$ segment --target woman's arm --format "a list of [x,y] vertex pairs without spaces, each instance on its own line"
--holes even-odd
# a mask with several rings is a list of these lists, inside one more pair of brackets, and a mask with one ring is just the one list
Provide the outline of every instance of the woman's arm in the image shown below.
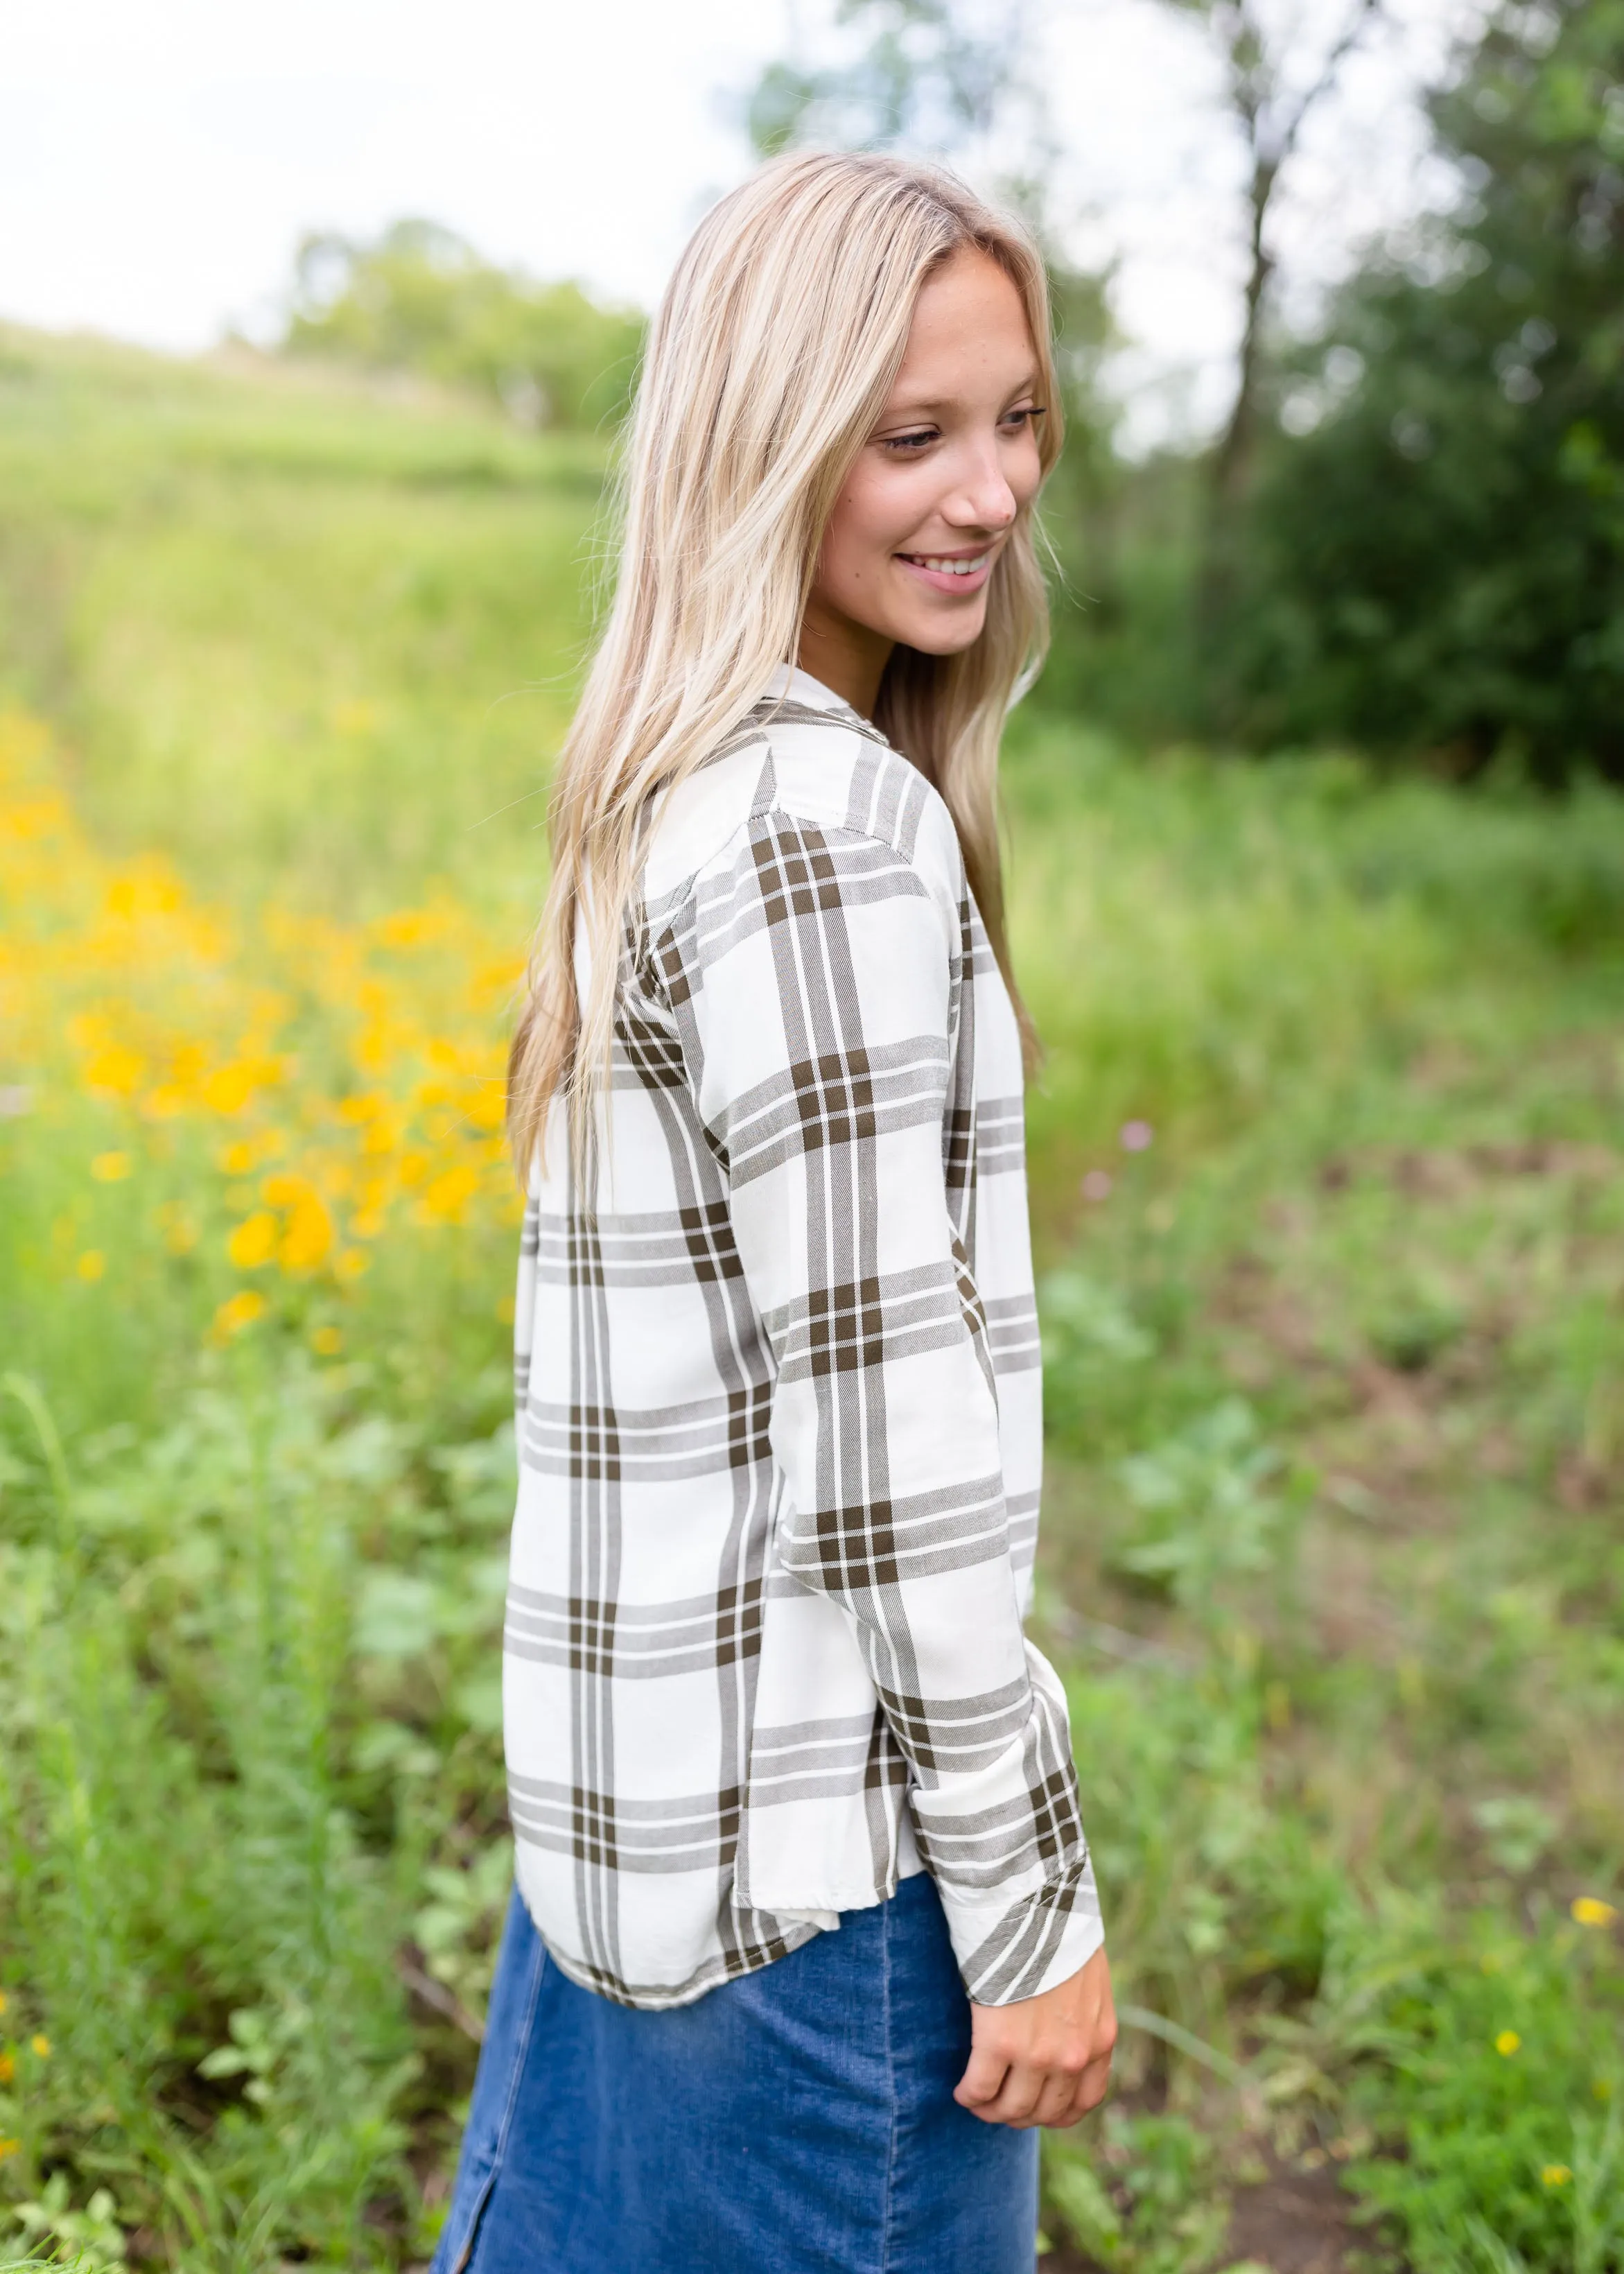
[[[771,1439],[786,1484],[778,1544],[781,1562],[804,1585],[829,1595],[850,1619],[888,1719],[909,1764],[914,1819],[972,1999],[1017,2014],[996,2042],[1047,2052],[1048,1993],[1079,1975],[1101,1942],[1060,1683],[1023,1636],[1004,1502],[996,1398],[978,1298],[948,1211],[943,1153],[944,1111],[957,1017],[959,918],[951,883],[877,839],[771,813],[756,817],[730,863],[706,875],[682,921],[654,945],[708,1131],[728,1167],[733,1237],[778,1362]],[[966,2081],[986,2083],[992,2052]],[[1019,2052],[999,2071],[1031,2066]]]

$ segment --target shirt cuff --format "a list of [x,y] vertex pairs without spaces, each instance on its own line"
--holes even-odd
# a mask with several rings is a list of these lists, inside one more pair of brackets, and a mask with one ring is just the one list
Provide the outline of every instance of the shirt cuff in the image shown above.
[[1104,1934],[1092,1866],[1086,1855],[1075,1870],[1060,1882],[1041,1885],[1012,1905],[967,1901],[938,1879],[937,1886],[962,1977],[970,1999],[980,2005],[1005,2005],[1044,1993],[1076,1974],[1103,1945]]

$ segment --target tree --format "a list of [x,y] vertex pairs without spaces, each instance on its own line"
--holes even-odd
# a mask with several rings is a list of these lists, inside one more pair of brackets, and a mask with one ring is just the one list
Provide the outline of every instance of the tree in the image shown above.
[[1311,115],[1335,89],[1343,64],[1369,28],[1383,16],[1383,0],[1347,0],[1316,51],[1292,54],[1287,41],[1271,33],[1255,0],[1173,0],[1185,12],[1199,16],[1209,26],[1222,60],[1228,103],[1243,140],[1245,155],[1246,267],[1236,389],[1232,407],[1212,461],[1214,495],[1220,509],[1234,506],[1245,485],[1257,434],[1259,393],[1269,286],[1277,264],[1269,224],[1277,192]]
[[1027,100],[1030,92],[1013,64],[1026,11],[1004,0],[984,22],[973,21],[965,0],[840,0],[835,25],[867,34],[866,41],[840,60],[813,64],[799,56],[778,60],[766,66],[747,102],[746,124],[753,145],[764,156],[806,143],[859,149],[910,147],[947,158],[969,140],[986,138],[1013,102]]
[[1238,689],[1255,731],[1272,736],[1342,734],[1399,751],[1435,750],[1468,772],[1507,751],[1550,779],[1584,762],[1624,776],[1624,0],[1540,0],[1540,5],[1505,4],[1432,111],[1439,143],[1461,183],[1455,207],[1410,246],[1373,259],[1344,291],[1286,401],[1287,431],[1273,440],[1245,536],[1246,569],[1230,620]]
[[329,233],[308,236],[298,250],[293,310],[282,344],[288,352],[336,358],[377,371],[410,371],[488,394],[523,425],[598,425],[619,416],[625,407],[641,346],[642,321],[633,312],[598,307],[575,282],[544,285],[484,261],[462,238],[432,222],[404,219],[366,245]]
[[1384,0],[1341,0],[1315,37],[1298,21],[1289,34],[1271,25],[1260,0],[1170,0],[1170,4],[1203,22],[1217,47],[1228,109],[1244,153],[1245,271],[1235,389],[1229,415],[1209,460],[1207,528],[1196,600],[1199,631],[1209,643],[1217,632],[1234,575],[1237,513],[1251,478],[1258,437],[1272,284],[1277,260],[1271,224],[1274,205],[1310,117],[1335,90],[1344,63],[1384,11]]
[[1097,389],[1098,360],[1109,332],[1102,278],[1078,268],[1064,258],[1050,189],[1057,147],[1042,88],[1021,59],[1037,56],[1027,0],[838,0],[833,30],[851,35],[836,58],[818,61],[794,55],[768,64],[746,99],[743,120],[755,148],[763,156],[805,146],[867,150],[905,149],[979,176],[1026,218],[1044,251],[1053,285],[1068,410],[1093,430],[1104,425]]

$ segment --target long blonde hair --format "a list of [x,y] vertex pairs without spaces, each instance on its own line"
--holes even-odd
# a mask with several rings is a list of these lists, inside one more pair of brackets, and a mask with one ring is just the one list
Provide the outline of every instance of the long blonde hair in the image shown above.
[[[623,929],[640,869],[643,820],[654,800],[694,772],[761,697],[778,666],[793,660],[824,529],[848,471],[878,420],[904,358],[917,295],[927,278],[958,249],[974,246],[997,261],[1021,293],[1035,347],[1045,419],[1038,423],[1044,474],[1060,448],[1045,269],[1029,235],[940,170],[886,155],[801,154],[770,163],[711,208],[682,253],[650,330],[618,484],[621,539],[613,599],[555,776],[549,812],[553,868],[509,1069],[509,1131],[522,1176],[541,1148],[551,1101],[561,1093],[579,1149],[610,1058]],[[944,659],[898,648],[885,673],[875,722],[939,791],[951,813],[983,922],[1011,988],[996,809],[998,742],[1008,709],[1042,658],[1048,630],[1046,592],[1026,512],[993,567],[984,632],[966,651]]]

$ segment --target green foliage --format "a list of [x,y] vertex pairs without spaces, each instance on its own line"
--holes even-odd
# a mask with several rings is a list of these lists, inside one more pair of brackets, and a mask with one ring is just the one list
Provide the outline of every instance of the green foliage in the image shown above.
[[[1617,1638],[1624,1443],[1624,1329],[1612,1290],[1623,1225],[1617,1148],[1618,897],[1600,885],[1620,852],[1618,798],[1596,788],[1561,805],[1508,787],[1471,800],[1418,779],[1390,784],[1350,759],[1219,767],[1189,754],[1147,765],[1045,727],[1014,759],[1017,953],[1052,1055],[1031,1114],[1041,1223],[1062,1261],[1041,1283],[1050,1450],[1040,1627],[1064,1662],[1125,2023],[1119,2069],[1129,2127],[1169,2118],[1222,2146],[1160,2198],[1109,2122],[1046,2144],[1048,2232],[1103,2265],[1223,2266],[1223,2211],[1268,2202],[1276,2172],[1341,2175],[1377,2223],[1348,2229],[1350,2247],[1417,2266],[1504,2270],[1484,2232],[1538,2266],[1616,2265],[1620,2185],[1610,2171],[1596,2065],[1618,2041],[1616,1948],[1597,1927],[1576,1939],[1551,1896],[1615,1888],[1624,1849],[1614,1771],[1624,1695]],[[1499,2029],[1515,2024],[1536,2057],[1511,2172]],[[1526,2197],[1544,2224],[1507,2224]]]
[[[1301,2021],[1265,2021],[1251,2085],[1275,2112],[1317,2095],[1336,2101],[1348,2130],[1338,2141],[1365,2258],[1387,2263],[1395,2254],[1417,2274],[1606,2273],[1624,2252],[1624,2131],[1620,2118],[1624,1980],[1616,1947],[1603,1936],[1541,1913],[1533,1926],[1492,1905],[1451,1918],[1434,1897],[1384,1899],[1367,1908],[1327,1886],[1320,1986]],[[1211,2135],[1184,2114],[1108,2109],[1099,2126],[1045,2141],[1045,2190],[1049,2224],[1106,2268],[1184,2274],[1222,2263],[1226,2194]],[[1256,2183],[1257,2165],[1243,2156],[1238,2176]]]
[[[199,2263],[260,2265],[291,2248],[334,2264],[386,2263],[416,2214],[402,2156],[424,2055],[412,2048],[395,1954],[417,1934],[446,1992],[483,1998],[507,1877],[497,1740],[484,1713],[473,1726],[460,1698],[488,1666],[500,1627],[502,1559],[491,1554],[487,1444],[447,1445],[461,1420],[447,1409],[420,1433],[387,1414],[387,1384],[365,1368],[313,1374],[295,1357],[263,1353],[198,1390],[171,1427],[141,1442],[115,1425],[79,1444],[70,1502],[57,1510],[25,1434],[16,1443],[0,1566],[5,1654],[5,1985],[19,2026],[0,2116],[19,2144],[7,2169],[25,2231],[84,2247],[97,2265],[127,2229],[168,2233]],[[400,1576],[361,1559],[367,1550],[412,1558],[419,1591],[409,1630],[380,1615],[365,1585]],[[485,1831],[460,1906],[433,1901],[434,1873],[466,1837],[455,1815],[465,1804]],[[435,1807],[415,1825],[401,1818],[433,1776]],[[71,2167],[98,2183],[79,2194]]]
[[545,887],[543,783],[568,718],[591,602],[590,530],[601,509],[606,450],[597,439],[568,433],[521,434],[478,410],[402,406],[357,388],[317,386],[271,362],[243,371],[174,364],[124,350],[0,333],[0,695],[48,712],[77,746],[76,802],[106,845],[136,853],[160,843],[199,876],[254,902],[271,895],[350,918],[393,907],[443,880],[482,907],[502,907],[518,939]]
[[793,56],[766,65],[748,95],[745,127],[757,153],[769,157],[793,146],[869,149],[905,145],[942,154],[989,129],[1013,85],[1015,11],[984,29],[966,23],[956,0],[839,0],[837,24],[868,36],[837,62],[812,64]]
[[1120,1465],[1119,1474],[1126,1498],[1138,1520],[1132,1540],[1117,1549],[1112,1566],[1121,1576],[1164,1589],[1181,1607],[1197,1615],[1222,1619],[1229,1581],[1272,1568],[1282,1523],[1282,1504],[1276,1487],[1280,1455],[1259,1441],[1255,1416],[1244,1400],[1229,1397],[1199,1415],[1177,1434],[1132,1455]]
[[[1387,782],[1350,757],[1224,764],[1190,749],[1152,761],[1053,719],[1024,728],[1009,765],[1016,955],[1051,1051],[1030,1110],[1051,1437],[1036,1630],[1064,1675],[1124,2022],[1116,2110],[1049,2148],[1048,2233],[1128,2274],[1224,2268],[1280,2172],[1378,2215],[1343,2240],[1428,2274],[1616,2274],[1618,1971],[1617,1924],[1569,1931],[1572,1898],[1617,1903],[1624,1862],[1616,1765],[1624,1746],[1624,1390],[1620,799]],[[346,1314],[347,1354],[318,1363],[287,1320],[214,1346],[215,1270],[148,1239],[139,1179],[95,1184],[104,1108],[66,1096],[0,1119],[11,1382],[0,1397],[0,2261],[221,2269],[422,2264],[443,2209],[508,1883],[495,1672],[512,1461],[500,1300],[512,1286],[507,1237],[393,1237]],[[393,907],[438,870],[523,939],[538,861],[530,805],[468,831],[539,783],[583,629],[575,584],[602,462],[592,446],[268,372],[195,371],[9,337],[0,412],[0,682],[50,712],[71,755],[72,796],[108,842],[160,846],[248,932],[267,896],[343,913]],[[12,1214],[53,1222],[90,1209],[109,1270],[86,1290]],[[538,678],[559,681],[521,719],[495,697]],[[23,931],[5,943],[0,983],[24,985]]]
[[1416,230],[1406,259],[1376,260],[1350,287],[1285,403],[1288,421],[1312,431],[1274,442],[1243,548],[1250,558],[1222,632],[1233,713],[1263,739],[1339,734],[1402,752],[1431,749],[1472,771],[1500,752],[1551,779],[1587,764],[1624,773],[1624,331],[1619,283],[1624,232],[1624,12],[1614,0],[1553,0],[1550,7],[1503,6],[1458,84],[1433,105],[1439,143],[1462,182],[1461,201],[1446,221]]
[[1137,743],[1165,744],[1188,738],[1203,717],[1207,699],[1207,662],[1197,635],[1194,595],[1199,568],[1207,486],[1200,462],[1170,453],[1134,466],[1124,463],[1112,446],[1114,418],[1103,390],[1094,388],[1068,435],[1080,431],[1085,445],[1080,464],[1071,446],[1043,499],[1043,522],[1055,546],[1060,572],[1051,589],[1052,652],[1032,701],[1044,714],[1081,719]]
[[643,320],[632,312],[598,307],[574,282],[544,285],[483,260],[464,240],[432,222],[399,221],[367,245],[332,234],[307,236],[299,248],[295,304],[283,343],[288,352],[333,358],[376,373],[407,372],[477,389],[496,400],[523,427],[561,425],[598,429],[615,421],[626,407],[641,348]]
[[1368,2059],[1380,2058],[1380,2072],[1364,2071],[1354,2086],[1354,2104],[1370,2114],[1378,2141],[1400,2152],[1360,2166],[1351,2182],[1361,2197],[1396,2222],[1416,2274],[1459,2274],[1459,2269],[1595,2270],[1618,2266],[1624,2250],[1624,1965],[1607,1935],[1553,1919],[1543,1905],[1531,1935],[1522,1922],[1485,1910],[1444,1942],[1381,1954],[1397,1977],[1372,1998],[1361,2033]]
[[1224,2208],[1211,2187],[1214,2153],[1213,2141],[1183,2116],[1128,2112],[1110,2107],[1086,2147],[1077,2135],[1057,2135],[1045,2143],[1046,2195],[1064,2232],[1109,2274],[1179,2274],[1214,2263],[1222,2248],[1226,2224]]

